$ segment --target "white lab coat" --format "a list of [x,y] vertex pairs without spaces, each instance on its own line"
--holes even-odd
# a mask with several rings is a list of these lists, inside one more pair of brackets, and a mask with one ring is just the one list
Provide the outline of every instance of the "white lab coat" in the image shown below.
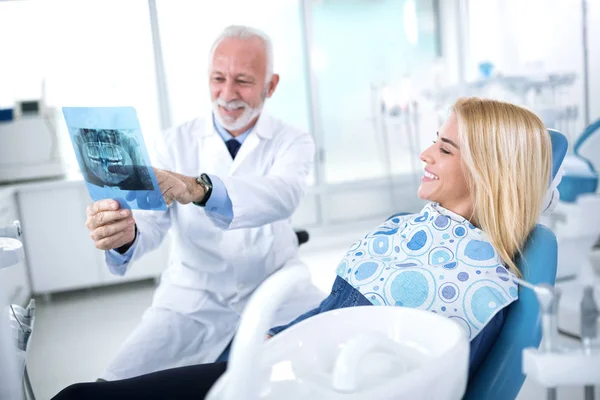
[[[223,140],[213,127],[212,117],[195,119],[165,133],[151,151],[154,166],[189,176],[198,176],[202,173],[214,174],[223,180],[233,205],[233,219],[229,225],[218,215],[194,205],[174,204],[166,213],[145,211],[134,213],[139,232],[132,261],[158,247],[169,229],[173,238],[168,267],[162,276],[151,307],[145,314],[142,323],[129,338],[103,377],[109,380],[126,378],[166,368],[214,361],[230,342],[236,330],[240,315],[250,295],[267,277],[280,268],[299,263],[297,239],[289,219],[303,197],[307,177],[314,160],[314,142],[309,134],[299,131],[274,118],[262,113],[255,127],[246,139],[233,162]],[[284,308],[280,308],[273,325],[286,323],[317,305],[326,296],[311,285],[298,288]]]

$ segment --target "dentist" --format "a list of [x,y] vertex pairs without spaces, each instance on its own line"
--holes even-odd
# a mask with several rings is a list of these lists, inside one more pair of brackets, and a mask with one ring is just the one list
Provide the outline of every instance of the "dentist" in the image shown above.
[[[157,212],[120,210],[117,201],[106,199],[88,206],[86,225],[97,248],[106,251],[106,264],[113,274],[124,275],[136,259],[158,247],[170,229],[173,239],[169,262],[154,296],[152,306],[146,310],[139,326],[132,332],[102,377],[106,380],[124,379],[168,368],[214,362],[232,340],[247,300],[264,279],[279,269],[298,263],[298,241],[289,220],[303,196],[308,175],[313,163],[315,149],[312,137],[262,112],[265,100],[273,95],[280,77],[273,73],[273,54],[270,39],[261,31],[241,26],[230,26],[221,33],[210,52],[209,83],[213,111],[207,118],[197,118],[164,133],[154,148],[157,157],[153,161],[163,196],[170,207],[166,213]],[[278,315],[275,324],[284,323],[317,305],[324,296],[313,286],[299,288]]]

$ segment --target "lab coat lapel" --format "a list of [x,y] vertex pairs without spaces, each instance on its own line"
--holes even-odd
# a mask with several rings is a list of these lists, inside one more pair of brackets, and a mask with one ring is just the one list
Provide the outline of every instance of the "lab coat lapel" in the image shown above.
[[232,164],[232,159],[223,140],[214,127],[212,123],[212,118],[207,118],[208,122],[205,127],[205,133],[202,138],[203,142],[199,147],[199,165],[200,169],[199,173],[206,173],[224,176],[228,174]]
[[263,112],[260,116],[254,128],[245,140],[231,166],[230,171],[230,175],[233,175],[246,158],[254,152],[261,143],[261,141],[271,139],[273,134],[273,122],[270,116]]
[[244,142],[232,163],[230,169],[230,175],[233,175],[240,165],[252,152],[259,145],[261,140],[259,136],[253,131],[248,136]]

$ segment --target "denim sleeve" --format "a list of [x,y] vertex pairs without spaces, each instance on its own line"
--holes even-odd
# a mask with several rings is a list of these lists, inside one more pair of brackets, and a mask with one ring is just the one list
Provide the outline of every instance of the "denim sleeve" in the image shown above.
[[340,300],[338,295],[344,288],[348,284],[337,275],[334,284],[333,282],[331,293],[321,302],[319,306],[303,314],[288,324],[275,327],[269,330],[268,333],[270,336],[274,336],[286,329],[300,322],[313,316],[332,309],[338,308]]
[[269,336],[274,336],[279,333],[288,328],[300,322],[313,316],[321,313],[321,305],[301,315],[290,323],[272,328],[268,332]]
[[330,295],[322,301],[318,307],[303,314],[287,325],[284,325],[272,328],[268,333],[273,336],[290,327],[302,321],[318,314],[337,309],[358,306],[363,306],[367,305],[372,306],[372,303],[368,300],[357,290],[340,277],[336,276]]
[[209,216],[215,223],[218,226],[225,229],[230,225],[233,218],[233,208],[232,203],[226,188],[222,180],[214,175],[209,175],[213,186],[211,195],[206,204],[205,210]]
[[506,314],[506,307],[497,313],[483,329],[470,343],[469,370],[469,379],[471,379],[473,374],[478,371],[481,364],[489,352],[502,328]]

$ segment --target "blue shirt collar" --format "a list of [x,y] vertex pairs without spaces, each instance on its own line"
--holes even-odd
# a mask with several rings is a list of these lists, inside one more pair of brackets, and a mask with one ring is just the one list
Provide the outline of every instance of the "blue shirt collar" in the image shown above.
[[[234,138],[226,129],[221,126],[217,121],[213,114],[212,113],[213,124],[215,129],[225,142],[229,140]],[[240,135],[236,137],[235,138],[241,145],[245,141],[250,132],[254,129],[254,125]]]

